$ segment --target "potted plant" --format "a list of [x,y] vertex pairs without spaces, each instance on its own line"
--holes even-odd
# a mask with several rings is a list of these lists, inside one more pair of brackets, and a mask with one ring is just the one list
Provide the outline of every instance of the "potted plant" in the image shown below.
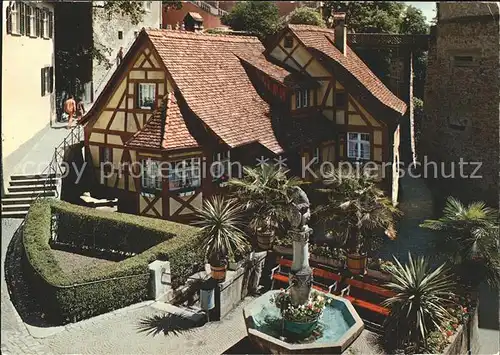
[[256,168],[248,167],[244,167],[244,177],[241,179],[233,178],[229,180],[229,185],[232,189],[233,195],[244,208],[251,229],[257,240],[257,246],[262,250],[268,250],[272,249],[274,238],[278,229],[284,227],[283,224],[287,222],[286,215],[286,208],[288,201],[288,195],[292,187],[300,185],[300,180],[296,178],[287,178],[287,170],[285,170],[271,165],[263,164]]
[[391,261],[385,261],[379,258],[369,258],[367,264],[366,275],[373,278],[380,280],[387,281],[392,281],[392,276],[388,270],[394,265]]
[[331,264],[331,251],[328,245],[326,243],[324,244],[319,245],[311,244],[309,245],[310,259],[315,262],[318,263],[327,265]]
[[315,210],[315,214],[324,222],[328,224],[329,233],[342,241],[348,251],[347,258],[347,266],[352,273],[359,274],[365,273],[367,261],[367,252],[370,245],[369,239],[374,235],[383,234],[392,239],[397,236],[394,228],[395,218],[399,213],[398,209],[394,207],[381,189],[377,187],[375,178],[364,173],[358,174],[350,169],[338,169],[329,173],[323,180],[325,187],[319,190],[328,196],[324,203]]
[[229,270],[235,271],[242,267],[247,256],[248,255],[244,255],[249,251],[248,248],[245,248],[245,253],[240,252],[242,251],[237,250],[234,254],[234,256],[229,258],[229,262],[228,266]]
[[317,326],[317,324],[327,304],[331,302],[331,299],[324,296],[318,292],[314,291],[311,291],[308,302],[303,305],[297,306],[292,303],[290,293],[283,289],[272,297],[272,302],[279,308],[284,321],[284,325],[285,331],[296,338],[303,338],[308,337]]
[[447,258],[453,267],[453,270],[463,284],[476,291],[480,284],[484,281],[493,287],[498,287],[500,283],[500,250],[498,246],[499,225],[498,210],[487,207],[484,202],[475,202],[465,205],[453,197],[448,197],[442,217],[436,220],[427,220],[420,226],[437,231],[442,234],[437,240],[435,249]]
[[287,235],[283,235],[283,236],[276,237],[273,246],[273,251],[281,255],[293,255],[293,241],[291,237]]
[[216,196],[204,202],[203,208],[197,210],[197,215],[199,219],[196,223],[201,227],[201,244],[210,263],[212,278],[219,282],[224,282],[226,277],[226,271],[228,259],[234,257],[237,252],[244,253],[248,247],[248,243],[245,235],[241,228],[242,222],[241,218],[242,214],[242,209],[235,200],[227,200],[219,196]]

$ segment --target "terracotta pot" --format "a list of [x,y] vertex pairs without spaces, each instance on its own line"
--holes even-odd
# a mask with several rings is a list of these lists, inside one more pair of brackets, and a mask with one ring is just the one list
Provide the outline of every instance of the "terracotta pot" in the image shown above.
[[367,255],[360,254],[356,253],[351,253],[347,255],[347,266],[350,272],[354,274],[364,274],[366,270],[367,264]]
[[211,264],[210,266],[211,270],[211,276],[216,282],[221,283],[225,281],[226,277],[227,269],[227,265],[222,265],[216,266]]

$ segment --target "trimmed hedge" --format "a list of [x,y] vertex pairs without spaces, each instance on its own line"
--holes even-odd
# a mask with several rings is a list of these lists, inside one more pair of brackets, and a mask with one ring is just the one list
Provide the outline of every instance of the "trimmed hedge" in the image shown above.
[[[23,233],[23,241],[27,262],[25,268],[36,287],[37,295],[48,313],[60,317],[63,322],[74,321],[97,315],[150,298],[149,291],[150,274],[147,265],[161,256],[167,256],[171,264],[172,280],[174,288],[184,283],[189,276],[203,269],[204,261],[202,250],[199,246],[198,228],[167,221],[120,213],[103,212],[85,207],[73,205],[63,201],[46,199],[37,201],[32,205],[26,218]],[[90,267],[70,275],[65,273],[58,264],[49,244],[51,237],[51,218],[61,216],[57,224],[58,240],[69,241],[88,242],[89,229],[98,232],[97,239],[100,246],[115,247],[122,246],[128,250],[144,251],[137,255],[115,263]]]

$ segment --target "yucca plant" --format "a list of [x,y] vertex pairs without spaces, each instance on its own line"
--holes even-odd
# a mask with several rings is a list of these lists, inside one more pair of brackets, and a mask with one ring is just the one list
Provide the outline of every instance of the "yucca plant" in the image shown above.
[[234,178],[229,180],[229,186],[231,187],[234,198],[242,205],[248,219],[250,230],[254,235],[269,235],[271,239],[279,228],[280,229],[287,220],[286,212],[289,201],[289,195],[293,186],[298,186],[302,183],[299,179],[294,177],[290,178],[287,175],[288,171],[272,165],[263,164],[258,167],[243,167],[244,175],[241,179]]
[[414,352],[418,352],[422,346],[427,346],[426,342],[429,333],[440,328],[444,321],[450,317],[445,307],[451,302],[450,298],[453,294],[455,286],[450,273],[445,264],[433,269],[425,257],[419,257],[414,260],[410,253],[408,264],[402,265],[398,259],[394,257],[395,264],[388,266],[387,270],[392,276],[393,281],[385,285],[396,292],[395,296],[383,301],[382,305],[390,308],[390,314],[385,323],[386,339],[397,342],[396,346],[412,347]]
[[456,272],[462,282],[471,287],[477,287],[482,281],[486,281],[492,286],[500,286],[500,265],[498,211],[486,206],[484,202],[474,202],[466,206],[453,197],[448,197],[442,217],[436,220],[425,220],[421,227],[439,231],[443,236],[437,240],[436,249],[447,257],[454,266]]
[[211,265],[217,267],[226,266],[228,257],[233,257],[237,251],[243,253],[248,249],[248,244],[245,233],[241,230],[242,224],[242,207],[238,205],[236,200],[227,200],[219,195],[205,201],[202,208],[197,210],[198,221],[195,223],[201,227],[201,246],[205,250],[206,256],[209,260]]

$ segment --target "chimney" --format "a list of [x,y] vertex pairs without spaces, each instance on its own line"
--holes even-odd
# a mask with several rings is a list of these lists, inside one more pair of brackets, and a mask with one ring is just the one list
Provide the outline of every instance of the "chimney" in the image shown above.
[[347,39],[347,33],[345,23],[346,13],[333,13],[334,29],[334,35],[335,45],[340,52],[345,56],[346,55]]

